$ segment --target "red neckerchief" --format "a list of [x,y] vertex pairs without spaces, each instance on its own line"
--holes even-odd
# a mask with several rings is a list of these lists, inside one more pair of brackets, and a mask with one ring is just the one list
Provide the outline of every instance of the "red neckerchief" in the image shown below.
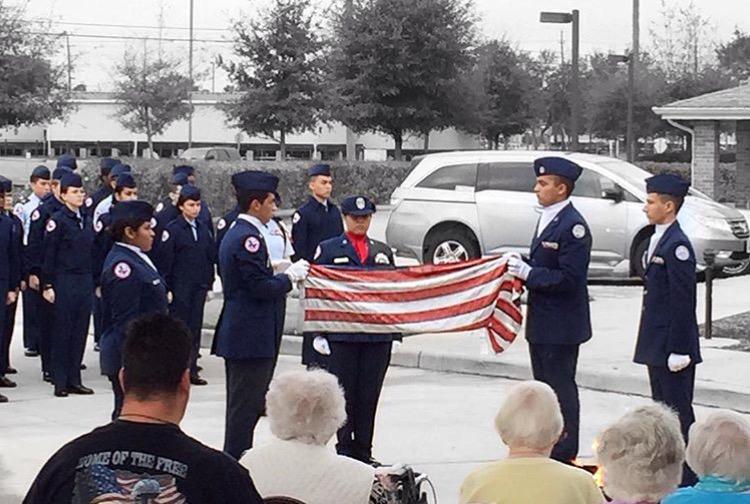
[[362,264],[365,264],[369,254],[369,243],[366,235],[355,235],[349,232],[346,232],[346,235],[350,241],[356,252]]

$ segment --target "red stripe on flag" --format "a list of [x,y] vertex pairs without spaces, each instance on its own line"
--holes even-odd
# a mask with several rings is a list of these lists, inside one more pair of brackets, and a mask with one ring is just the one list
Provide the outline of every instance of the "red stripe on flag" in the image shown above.
[[[441,276],[455,271],[459,271],[488,262],[497,260],[497,257],[489,257],[465,262],[440,265],[426,265],[394,269],[385,269],[365,270],[356,268],[315,265],[311,266],[309,275],[312,277],[345,282],[391,282],[408,281],[418,279],[424,279],[434,276]],[[501,269],[505,272],[505,266]]]

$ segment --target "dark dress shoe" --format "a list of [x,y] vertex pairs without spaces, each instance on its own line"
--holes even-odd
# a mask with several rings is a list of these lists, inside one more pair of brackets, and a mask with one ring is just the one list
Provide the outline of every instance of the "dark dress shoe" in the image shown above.
[[11,380],[4,376],[3,376],[1,377],[0,378],[0,387],[5,388],[13,388],[17,386],[17,384]]
[[16,374],[18,373],[17,369],[16,369],[12,367],[7,367],[5,373],[8,374]]
[[191,375],[190,379],[190,383],[193,385],[199,385],[197,386],[207,385],[208,383],[207,381],[198,375]]
[[56,386],[54,393],[55,397],[66,397],[68,396],[68,392],[66,389],[62,388],[57,388]]
[[87,368],[87,366],[86,365],[82,363],[80,366],[81,371],[82,370],[86,370]]
[[53,381],[50,374],[48,373],[43,373],[43,381],[49,383],[53,383]]
[[0,395],[0,403],[6,403],[10,400],[7,397],[1,394]]
[[39,356],[39,352],[35,350],[31,349],[27,349],[26,351],[25,349],[24,355],[27,357],[37,357]]
[[78,385],[76,386],[68,387],[66,391],[70,394],[83,395],[90,395],[94,394],[94,391],[90,388],[86,387],[82,385]]

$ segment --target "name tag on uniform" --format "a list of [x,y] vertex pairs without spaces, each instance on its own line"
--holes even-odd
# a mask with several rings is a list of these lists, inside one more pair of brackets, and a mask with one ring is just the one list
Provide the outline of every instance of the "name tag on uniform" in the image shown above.
[[542,247],[547,249],[558,250],[560,245],[556,242],[552,242],[542,241],[541,243]]
[[652,263],[661,265],[665,264],[665,262],[663,258],[659,256],[654,256],[651,261]]
[[338,257],[333,259],[334,264],[338,264],[347,263],[349,262],[349,258],[347,257]]

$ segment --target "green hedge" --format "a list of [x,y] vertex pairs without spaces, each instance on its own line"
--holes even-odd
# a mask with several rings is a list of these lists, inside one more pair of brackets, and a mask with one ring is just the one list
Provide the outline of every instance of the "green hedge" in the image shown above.
[[[723,195],[716,199],[720,202],[732,202],[737,201],[737,196],[735,183],[736,177],[736,163],[720,163],[719,194]],[[672,173],[676,173],[689,180],[691,179],[690,163],[639,162],[635,163],[642,168],[654,174],[667,172]]]
[[[309,193],[306,169],[314,163],[309,161],[263,162],[256,161],[226,162],[212,162],[194,162],[197,174],[197,185],[201,188],[203,200],[207,203],[216,217],[222,215],[234,206],[235,202],[230,182],[232,173],[250,169],[263,169],[280,177],[279,191],[284,209],[296,208],[307,199]],[[387,204],[394,189],[403,181],[410,171],[410,164],[406,162],[363,162],[354,163],[338,162],[331,163],[334,179],[334,199],[339,200],[348,195],[365,194],[378,204]],[[123,158],[123,162],[131,165],[136,176],[141,199],[155,203],[166,197],[170,189],[171,168],[177,162],[171,159],[155,160]],[[81,170],[85,177],[88,190],[95,190],[98,184],[98,158],[87,159]]]

